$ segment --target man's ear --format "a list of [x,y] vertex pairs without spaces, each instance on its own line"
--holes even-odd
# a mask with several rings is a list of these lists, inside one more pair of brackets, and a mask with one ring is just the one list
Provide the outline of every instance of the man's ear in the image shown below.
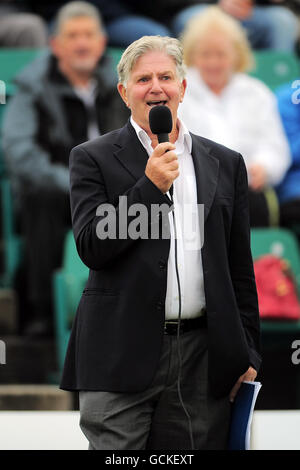
[[181,84],[181,91],[180,102],[182,102],[184,97],[187,85],[187,83],[186,79],[184,79]]
[[101,58],[106,49],[108,40],[106,35],[105,34],[101,34],[101,36],[99,40],[99,54]]
[[59,55],[60,48],[59,47],[59,42],[57,38],[57,37],[54,36],[49,39],[49,45],[54,56],[58,57]]
[[128,108],[129,106],[127,96],[127,92],[126,88],[122,83],[118,83],[117,88],[120,95],[122,99],[126,105]]

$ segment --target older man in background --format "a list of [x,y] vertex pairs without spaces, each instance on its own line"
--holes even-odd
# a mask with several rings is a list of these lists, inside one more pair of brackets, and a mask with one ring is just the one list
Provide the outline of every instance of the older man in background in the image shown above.
[[69,199],[69,174],[68,165],[69,153],[72,147],[122,125],[126,121],[128,114],[116,91],[116,77],[108,58],[104,56],[106,38],[98,11],[93,5],[85,2],[70,2],[58,12],[54,34],[50,44],[52,53],[41,56],[26,68],[17,78],[18,91],[9,103],[4,123],[3,140],[6,161],[12,180],[16,203],[16,209],[20,217],[20,229],[25,241],[25,251],[24,264],[27,277],[30,313],[25,330],[25,334],[36,335],[52,334],[52,272],[61,263],[63,242],[66,231],[71,227]]

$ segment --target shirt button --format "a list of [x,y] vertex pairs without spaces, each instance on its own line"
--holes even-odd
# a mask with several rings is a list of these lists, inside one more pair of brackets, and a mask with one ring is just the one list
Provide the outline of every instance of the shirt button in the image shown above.
[[163,308],[163,302],[159,301],[157,303],[157,310],[161,311]]

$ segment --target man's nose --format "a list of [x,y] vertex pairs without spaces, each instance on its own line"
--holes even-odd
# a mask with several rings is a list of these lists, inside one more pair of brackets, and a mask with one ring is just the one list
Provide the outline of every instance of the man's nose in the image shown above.
[[89,40],[86,36],[82,35],[80,36],[78,36],[74,42],[75,46],[79,48],[84,48],[89,45]]
[[151,88],[150,92],[154,93],[158,93],[162,92],[162,89],[160,81],[157,77],[154,77],[152,80]]

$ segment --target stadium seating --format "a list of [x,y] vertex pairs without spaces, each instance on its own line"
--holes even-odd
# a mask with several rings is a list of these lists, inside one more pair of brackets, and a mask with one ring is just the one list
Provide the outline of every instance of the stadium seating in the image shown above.
[[[21,70],[38,56],[47,52],[47,49],[25,49],[19,48],[15,49],[11,48],[0,48],[0,65],[1,63],[0,79],[5,83],[6,87],[6,92],[8,97],[16,92],[16,88],[13,82],[15,77]],[[107,48],[107,54],[111,57],[112,61],[114,67],[116,67],[122,54],[123,49],[119,48]]]
[[[23,243],[21,238],[16,232],[16,226],[11,187],[8,175],[6,174],[0,138],[0,193],[2,213],[1,221],[2,223],[2,237],[4,249],[3,258],[4,271],[0,277],[0,286],[5,287],[12,287],[15,274],[21,260]],[[0,78],[5,84],[6,90],[6,99],[8,103],[10,97],[15,93],[16,88],[13,82],[15,76],[27,65],[39,55],[45,53],[47,49],[8,49],[0,48],[0,61],[1,65]],[[115,48],[108,48],[108,55],[111,57],[114,68],[118,62],[124,49]],[[5,105],[0,105],[0,130],[5,108]]]
[[14,210],[11,186],[9,178],[5,176],[0,181],[1,212],[2,232],[2,238],[4,250],[3,255],[3,265],[4,269],[0,279],[0,286],[6,288],[12,287],[14,282],[15,273],[22,259],[23,247],[23,239],[17,232],[15,226]]
[[[2,225],[4,248],[4,267],[5,271],[0,280],[0,285],[7,287],[12,285],[15,271],[20,261],[20,257],[22,252],[22,241],[15,231],[15,224],[9,179],[5,173],[5,166],[1,149],[1,140],[0,143],[0,191],[2,202]],[[255,53],[256,68],[251,74],[263,80],[270,88],[274,88],[285,82],[295,79],[299,76],[299,68],[298,59],[292,54],[281,52],[261,51]],[[40,54],[45,53],[45,49],[40,50],[36,49],[0,49],[0,61],[1,65],[0,80],[4,81],[6,86],[7,100],[15,91],[15,86],[13,80],[17,73],[23,69],[26,65]],[[108,48],[107,52],[111,59],[115,68],[123,52],[123,48]],[[1,118],[4,112],[5,105],[0,105],[0,127],[1,125]]]
[[255,68],[249,74],[261,80],[273,90],[283,84],[299,78],[300,71],[299,58],[294,54],[286,52],[265,50],[266,51],[258,51],[254,53],[255,63]]
[[[16,270],[21,260],[22,252],[22,242],[21,237],[17,234],[15,226],[15,215],[10,180],[6,170],[0,138],[0,190],[1,212],[1,219],[2,233],[1,235],[3,250],[2,254],[3,258],[3,271],[0,276],[0,287],[12,287]],[[5,105],[0,105],[0,131],[2,120],[4,115]]]
[[[293,351],[292,347],[293,341],[299,337],[300,327],[300,321],[284,321],[280,320],[276,321],[261,321],[262,341],[262,349],[263,365],[260,380],[266,385],[265,392],[273,393],[275,376],[269,377],[268,372],[272,374],[272,369],[278,373],[278,366],[276,370],[275,358],[283,357],[281,364],[284,364],[284,372],[286,378],[291,376],[293,381],[292,386],[295,390],[295,407],[300,409],[300,375],[297,368],[292,369],[291,355]],[[281,228],[263,229],[257,228],[251,230],[251,247],[254,260],[265,254],[273,254],[284,258],[289,264],[294,275],[297,286],[298,294],[300,294],[300,262],[299,247],[296,237],[293,232]],[[284,385],[277,388],[284,391]],[[281,378],[281,370],[279,373]]]
[[6,86],[6,91],[8,96],[12,95],[15,91],[15,86],[13,82],[16,75],[28,64],[35,58],[40,54],[44,52],[44,49],[29,49],[15,48],[17,49],[9,48],[0,48],[0,60],[1,66],[0,79],[5,82]]
[[[64,258],[62,268],[54,273],[53,290],[55,309],[55,317],[58,361],[60,371],[62,367],[71,323],[82,291],[88,275],[88,270],[78,257],[72,233],[70,231],[65,239]],[[0,193],[2,212],[2,239],[4,243],[4,272],[0,281],[1,286],[12,286],[14,275],[22,255],[22,241],[16,232],[10,182],[5,170],[5,166],[1,152],[1,139],[0,142]],[[265,82],[272,89],[286,82],[299,78],[299,59],[292,54],[268,51],[255,52],[256,68],[250,74]],[[252,229],[251,244],[254,258],[264,253],[277,253],[285,257],[290,261],[297,278],[298,287],[300,290],[300,264],[297,243],[291,233],[280,229]],[[0,61],[1,65],[0,80],[5,81],[8,102],[10,97],[15,91],[13,80],[17,73],[44,50],[16,49],[0,49]],[[283,322],[262,322],[262,328],[264,332],[299,331],[300,327],[299,323]],[[108,48],[108,54],[112,59],[114,67],[116,66],[124,49]],[[0,128],[5,106],[0,104]]]

